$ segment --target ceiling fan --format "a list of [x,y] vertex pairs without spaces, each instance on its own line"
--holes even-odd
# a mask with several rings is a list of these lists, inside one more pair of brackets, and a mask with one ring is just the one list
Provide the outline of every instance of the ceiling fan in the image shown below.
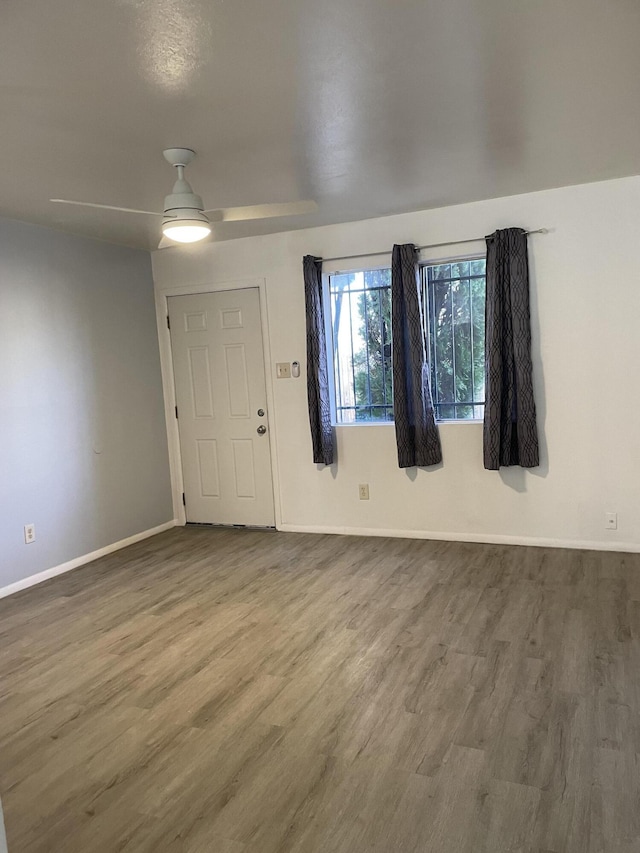
[[165,197],[163,213],[161,213],[88,202],[75,201],[64,199],[50,199],[51,202],[69,204],[139,214],[163,217],[162,229],[163,237],[158,248],[165,248],[173,242],[185,243],[198,242],[211,234],[211,222],[226,222],[308,214],[317,210],[317,204],[313,201],[305,201],[205,210],[201,196],[194,193],[190,185],[184,177],[184,170],[197,154],[189,148],[170,148],[163,151],[165,159],[177,169],[178,176],[171,193]]

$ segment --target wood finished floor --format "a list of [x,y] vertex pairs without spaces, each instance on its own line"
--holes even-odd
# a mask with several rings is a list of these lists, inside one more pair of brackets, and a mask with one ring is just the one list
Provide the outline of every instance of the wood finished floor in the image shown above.
[[416,541],[189,528],[175,529],[0,602],[0,782],[10,853],[111,853],[115,851],[215,853],[636,853],[640,850],[640,555]]

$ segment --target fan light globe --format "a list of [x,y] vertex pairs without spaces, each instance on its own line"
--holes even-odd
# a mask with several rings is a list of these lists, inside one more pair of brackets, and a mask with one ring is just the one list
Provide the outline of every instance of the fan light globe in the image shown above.
[[208,223],[196,220],[179,220],[177,221],[170,221],[163,224],[162,229],[163,235],[169,239],[182,243],[189,243],[196,242],[205,238],[211,234],[211,227]]

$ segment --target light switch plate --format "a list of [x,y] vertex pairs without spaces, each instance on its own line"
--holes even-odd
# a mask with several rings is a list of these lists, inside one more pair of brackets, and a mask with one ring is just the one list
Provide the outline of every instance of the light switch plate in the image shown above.
[[291,378],[291,367],[290,363],[276,363],[276,374],[278,379],[287,378]]

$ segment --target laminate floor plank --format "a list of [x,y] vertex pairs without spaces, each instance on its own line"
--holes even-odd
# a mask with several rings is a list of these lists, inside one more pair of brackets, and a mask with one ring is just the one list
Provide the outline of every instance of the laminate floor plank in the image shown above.
[[640,853],[640,555],[472,544],[193,527],[173,529],[0,602],[0,787],[10,853],[425,853]]

